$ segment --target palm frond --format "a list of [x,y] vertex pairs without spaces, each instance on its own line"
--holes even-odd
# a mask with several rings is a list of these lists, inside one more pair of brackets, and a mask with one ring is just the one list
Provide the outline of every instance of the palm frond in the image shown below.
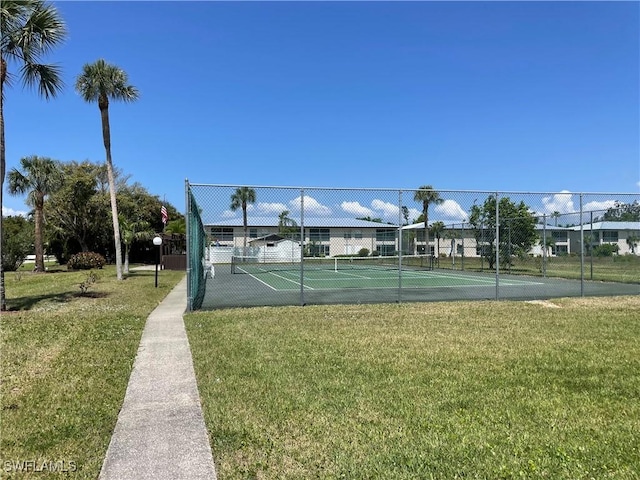
[[38,93],[46,99],[56,96],[64,88],[64,84],[61,73],[61,68],[57,65],[48,65],[28,63],[24,63],[21,69],[21,76],[26,87],[37,87]]

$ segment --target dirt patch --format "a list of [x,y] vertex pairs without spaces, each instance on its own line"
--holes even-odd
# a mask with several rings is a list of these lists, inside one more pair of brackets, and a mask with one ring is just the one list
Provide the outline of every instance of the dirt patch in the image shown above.
[[533,300],[529,301],[526,301],[526,303],[534,304],[542,306],[546,308],[560,308],[562,307],[558,305],[546,300]]

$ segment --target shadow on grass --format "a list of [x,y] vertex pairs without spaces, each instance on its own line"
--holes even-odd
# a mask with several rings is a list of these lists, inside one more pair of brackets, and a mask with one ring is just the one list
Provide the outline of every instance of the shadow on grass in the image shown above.
[[7,299],[7,307],[8,311],[13,311],[30,310],[36,306],[41,302],[48,301],[52,301],[58,303],[65,303],[76,297],[80,296],[81,292],[65,292],[61,293],[58,293],[42,295],[36,295],[20,297],[9,299]]
[[65,303],[77,298],[105,298],[110,294],[103,292],[64,292],[52,294],[27,296],[9,299],[7,299],[7,312],[29,311],[38,305],[39,303],[47,301],[57,303]]

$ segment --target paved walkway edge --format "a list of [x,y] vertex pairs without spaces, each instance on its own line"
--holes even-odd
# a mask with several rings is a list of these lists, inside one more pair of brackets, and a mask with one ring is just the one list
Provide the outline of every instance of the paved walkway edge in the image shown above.
[[99,477],[100,480],[189,479],[216,480],[215,467],[200,403],[190,349],[182,316],[186,309],[186,290],[187,282],[185,276],[149,316],[146,322],[121,411],[116,424]]

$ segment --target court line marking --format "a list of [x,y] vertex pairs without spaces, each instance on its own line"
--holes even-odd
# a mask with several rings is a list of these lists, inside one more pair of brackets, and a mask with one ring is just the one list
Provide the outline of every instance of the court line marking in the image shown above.
[[[421,279],[426,279],[449,278],[471,282],[481,286],[486,285],[495,285],[495,278],[489,278],[464,274],[457,274],[439,273],[415,271],[402,271],[402,278]],[[341,271],[317,270],[321,272],[329,272],[343,275],[349,277],[354,277],[353,280],[359,279],[370,280],[386,280],[398,278],[397,271],[392,271],[395,275],[372,277],[354,274]],[[544,282],[537,282],[524,280],[511,279],[499,281],[501,285],[512,286],[523,285],[544,285]],[[339,279],[334,276],[327,278],[318,278],[308,277],[308,281],[341,281],[346,279]],[[284,275],[290,274],[287,272],[283,272]],[[280,278],[286,279],[284,276]]]

